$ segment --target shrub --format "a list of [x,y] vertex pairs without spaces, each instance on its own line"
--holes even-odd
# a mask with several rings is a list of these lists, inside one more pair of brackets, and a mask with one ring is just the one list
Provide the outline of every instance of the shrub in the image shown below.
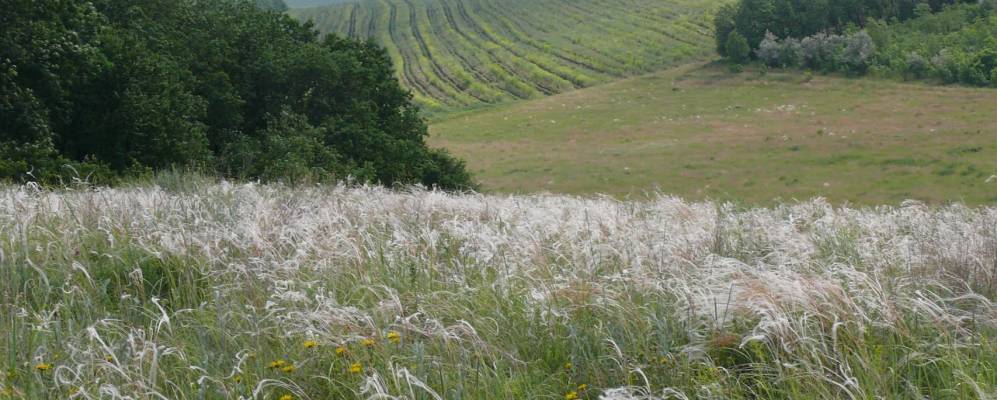
[[844,48],[841,54],[843,64],[847,65],[851,71],[864,72],[867,68],[872,57],[875,53],[876,47],[872,39],[867,32],[863,30],[844,38]]
[[767,31],[765,37],[759,45],[755,53],[758,59],[763,63],[770,66],[780,66],[781,62],[780,58],[782,51],[782,47],[775,35]]
[[750,60],[750,54],[751,50],[746,39],[739,33],[735,31],[730,33],[726,42],[725,47],[727,53],[727,57],[733,64],[742,64]]
[[803,49],[800,40],[793,38],[784,39],[779,48],[779,64],[788,67],[793,67],[801,65],[803,61]]
[[907,55],[906,59],[907,73],[914,78],[923,78],[928,72],[931,67],[930,61],[914,50]]

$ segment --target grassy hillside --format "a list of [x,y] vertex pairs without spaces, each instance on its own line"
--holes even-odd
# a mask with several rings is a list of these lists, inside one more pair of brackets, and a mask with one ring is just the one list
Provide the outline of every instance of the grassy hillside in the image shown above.
[[386,46],[395,62],[399,78],[431,113],[562,92],[627,75],[655,70],[705,56],[713,52],[709,12],[718,3],[704,0],[364,0],[357,3],[291,11],[291,15],[315,22],[321,31],[354,37],[371,38]]
[[284,0],[288,7],[295,8],[302,8],[324,6],[334,4],[352,3],[358,0]]
[[120,189],[47,191],[27,186],[0,189],[0,399],[247,399],[270,400],[377,399],[553,400],[778,399],[992,399],[997,390],[997,318],[993,302],[997,297],[997,209],[964,207],[838,208],[820,200],[753,210],[660,197],[646,203],[553,196],[490,196],[368,188],[206,184],[180,177],[151,186]]
[[431,127],[431,143],[446,147],[469,162],[470,168],[488,189],[504,192],[548,191],[571,193],[639,194],[654,187],[683,197],[736,199],[752,203],[768,203],[776,199],[821,197],[868,204],[895,203],[911,198],[932,201],[960,200],[974,204],[997,204],[997,116],[992,109],[997,102],[997,90],[930,86],[878,80],[807,76],[796,72],[729,74],[726,69],[698,64],[556,96],[476,112],[434,123]]

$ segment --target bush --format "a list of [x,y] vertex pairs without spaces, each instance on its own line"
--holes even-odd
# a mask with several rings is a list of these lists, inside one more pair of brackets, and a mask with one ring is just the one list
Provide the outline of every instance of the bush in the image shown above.
[[726,42],[725,47],[727,53],[727,57],[733,64],[742,64],[748,62],[750,59],[750,54],[751,50],[746,39],[739,33],[735,31],[730,33]]
[[755,53],[758,59],[763,63],[769,66],[779,66],[781,62],[780,58],[782,49],[777,37],[770,32],[766,32],[765,37],[759,45]]
[[876,47],[872,39],[868,33],[863,30],[851,35],[845,37],[843,42],[844,46],[841,62],[848,66],[849,70],[857,72],[864,72],[868,67],[870,60],[875,53]]
[[907,75],[915,78],[921,78],[925,77],[931,67],[930,61],[915,51],[911,51],[907,56],[905,61],[907,68]]

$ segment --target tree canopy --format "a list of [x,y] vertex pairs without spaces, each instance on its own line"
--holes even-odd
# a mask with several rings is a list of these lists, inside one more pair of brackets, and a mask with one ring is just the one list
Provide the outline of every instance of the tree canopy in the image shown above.
[[321,39],[312,27],[273,10],[284,2],[231,0],[0,0],[0,109],[0,179],[29,180],[56,180],[71,171],[113,177],[163,168],[178,167],[202,169],[237,178],[279,180],[354,179],[385,184],[419,183],[447,188],[467,188],[472,182],[461,161],[426,145],[427,128],[409,94],[397,84],[387,52],[375,44],[330,36]]
[[[736,3],[725,5],[715,17],[715,26],[719,40],[725,41],[730,32],[736,31],[747,40],[752,49],[757,49],[768,31],[780,38],[801,38],[821,33],[842,33],[850,26],[861,26],[871,19],[901,21],[916,17],[925,10],[941,10],[943,6],[958,3],[974,3],[979,0],[740,0]],[[718,51],[722,56],[727,56],[724,46],[718,42]]]

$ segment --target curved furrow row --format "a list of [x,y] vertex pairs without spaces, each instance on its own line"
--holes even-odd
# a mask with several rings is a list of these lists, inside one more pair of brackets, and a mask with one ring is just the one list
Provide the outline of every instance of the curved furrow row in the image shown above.
[[430,25],[428,14],[424,12],[426,2],[422,1],[416,2],[409,0],[402,0],[409,9],[409,17],[410,45],[419,56],[415,61],[421,64],[423,69],[432,73],[426,77],[435,85],[446,91],[452,100],[461,104],[473,104],[487,101],[484,97],[479,97],[472,93],[465,92],[470,80],[468,76],[455,66],[452,57],[439,49],[431,35],[427,38],[421,31]]
[[509,52],[498,43],[487,39],[475,20],[464,18],[466,14],[454,15],[453,10],[457,6],[451,7],[448,0],[439,0],[448,22],[467,45],[467,49],[472,52],[483,56],[482,63],[478,67],[484,69],[485,73],[496,78],[503,90],[510,93],[516,98],[529,98],[543,94],[530,83],[529,76],[524,73],[524,65],[519,64],[524,61]]
[[[603,78],[610,68],[596,64],[602,64],[586,56],[573,51],[567,46],[560,46],[556,47],[544,42],[534,39],[532,35],[522,33],[527,29],[522,25],[526,23],[526,19],[515,16],[510,17],[502,14],[499,10],[486,9],[482,8],[485,12],[489,13],[497,23],[496,27],[504,32],[513,40],[530,47],[540,54],[548,54],[558,60],[552,60],[555,64],[559,61],[571,65],[585,75],[598,75]],[[574,84],[581,86],[588,86],[590,79],[574,79]]]
[[474,21],[490,31],[492,36],[503,38],[502,45],[543,71],[567,82],[573,87],[582,87],[590,85],[594,80],[584,72],[589,68],[579,67],[580,62],[566,62],[576,66],[568,68],[558,61],[563,55],[559,54],[558,48],[538,43],[519,33],[509,24],[509,20],[514,20],[493,9],[484,7],[491,4],[486,1],[477,4],[479,13],[472,13],[472,15],[479,14],[483,20],[491,22],[489,23]]
[[357,11],[360,6],[356,4],[352,4],[350,8],[349,20],[347,32],[347,36],[351,38],[357,38],[356,28],[357,18]]
[[395,73],[402,85],[409,89],[417,102],[431,112],[445,112],[485,103],[493,103],[562,92],[621,77],[707,57],[711,50],[709,13],[717,7],[707,0],[484,0],[357,0],[353,3],[289,11],[296,18],[313,20],[322,32],[372,40],[381,44],[395,65]]
[[[477,27],[479,32],[487,41],[500,47],[511,54],[518,59],[529,63],[539,69],[540,79],[526,80],[526,83],[531,84],[541,91],[545,95],[559,92],[552,88],[550,84],[544,82],[548,80],[560,80],[569,84],[571,83],[559,76],[554,72],[549,70],[542,65],[530,60],[529,56],[515,48],[515,46],[494,33],[490,26],[472,17],[466,10],[462,1],[457,0],[456,7],[459,15],[473,26]],[[511,62],[514,60],[506,60]]]
[[395,43],[399,51],[400,58],[398,62],[402,70],[403,82],[407,86],[412,88],[418,93],[424,96],[442,101],[445,100],[441,93],[419,79],[416,73],[418,66],[413,66],[413,64],[407,60],[406,54],[407,52],[401,44],[397,20],[397,5],[390,0],[388,0],[389,20],[389,33],[391,41]]
[[[603,37],[613,37],[614,33],[607,30],[600,24],[594,23],[576,9],[572,9],[568,1],[568,7],[557,5],[559,12],[555,20],[545,19],[540,13],[525,13],[519,16],[523,22],[531,22],[537,28],[539,37],[552,39],[559,38],[561,42],[577,44],[587,52],[592,53],[596,58],[620,65],[625,64],[626,60],[609,50],[589,45],[591,39]],[[588,25],[590,32],[583,36],[589,40],[578,40],[582,35],[569,29],[556,29],[555,22],[564,26],[573,26]],[[539,21],[532,21],[537,17]],[[501,8],[497,9],[501,12]]]
[[[494,76],[483,69],[483,63],[476,55],[474,41],[467,41],[467,35],[457,26],[445,1],[440,1],[432,7],[428,4],[426,9],[432,36],[440,38],[446,53],[455,58],[458,64],[455,68],[462,72],[470,73],[473,78],[468,81],[466,90],[479,93],[476,97],[483,96],[487,98],[486,102],[497,102],[512,98],[517,98],[516,93],[506,89],[502,84],[501,78]],[[487,62],[494,62],[492,59]]]

